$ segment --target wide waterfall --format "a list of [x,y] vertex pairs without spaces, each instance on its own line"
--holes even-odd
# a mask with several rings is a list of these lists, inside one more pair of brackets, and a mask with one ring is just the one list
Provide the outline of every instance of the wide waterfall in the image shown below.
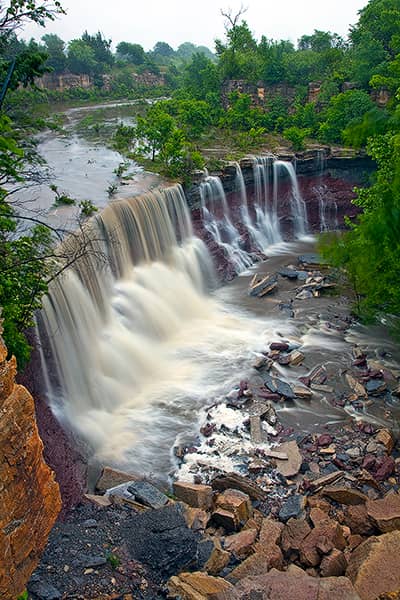
[[[65,247],[77,257],[76,261],[52,282],[37,319],[38,335],[46,352],[42,352],[49,400],[55,413],[83,435],[100,459],[119,466],[132,465],[145,472],[167,473],[170,467],[170,451],[177,435],[189,435],[207,401],[230,389],[255,355],[278,328],[281,333],[291,331],[291,325],[266,319],[260,322],[216,299],[208,292],[215,284],[213,270],[208,251],[203,242],[194,236],[185,198],[180,185],[139,197],[112,202],[101,214],[92,218],[82,232],[67,239],[60,254],[64,254]],[[234,229],[218,182],[210,177],[208,181],[211,198],[219,191],[222,208],[221,219],[229,237]],[[205,220],[209,209],[213,211],[212,200],[204,194],[203,210]]]

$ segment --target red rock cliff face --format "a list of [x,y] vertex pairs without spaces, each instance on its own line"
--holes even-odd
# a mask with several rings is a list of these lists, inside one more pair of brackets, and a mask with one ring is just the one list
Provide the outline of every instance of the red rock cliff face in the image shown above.
[[24,590],[26,583],[37,564],[51,529],[61,508],[61,501],[58,485],[55,481],[53,473],[43,460],[43,445],[37,429],[33,398],[24,386],[15,384],[16,366],[15,358],[6,361],[7,351],[0,335],[0,600],[14,600]]

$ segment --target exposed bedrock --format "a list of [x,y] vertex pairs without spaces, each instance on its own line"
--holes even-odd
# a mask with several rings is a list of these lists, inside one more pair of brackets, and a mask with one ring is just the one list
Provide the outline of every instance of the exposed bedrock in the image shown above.
[[0,599],[5,600],[15,599],[24,589],[27,581],[37,565],[48,538],[50,531],[56,520],[61,508],[61,500],[58,485],[51,470],[43,459],[43,445],[37,428],[33,398],[25,387],[15,383],[16,362],[14,357],[7,362],[7,350],[0,335],[0,416],[1,420],[0,435]]

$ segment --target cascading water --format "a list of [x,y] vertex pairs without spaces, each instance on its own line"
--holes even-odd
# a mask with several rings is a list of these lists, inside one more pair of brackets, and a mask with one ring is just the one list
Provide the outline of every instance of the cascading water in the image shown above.
[[283,170],[285,171],[290,180],[292,189],[290,197],[291,211],[293,222],[294,235],[298,238],[305,236],[308,230],[308,222],[306,205],[300,191],[295,169],[292,163],[279,160],[274,161],[274,207],[276,207],[278,202],[278,195],[279,173]]
[[239,273],[249,267],[253,261],[251,256],[244,250],[240,246],[241,238],[240,234],[232,222],[228,205],[224,189],[221,180],[217,177],[206,176],[205,181],[200,184],[200,190],[201,206],[205,230],[209,232],[214,240],[223,250],[237,273]]
[[270,206],[270,195],[269,191],[271,176],[271,167],[274,163],[274,156],[253,157],[253,170],[255,186],[255,208],[257,226],[265,239],[264,251],[268,246],[281,243],[282,239],[277,211],[277,202]]
[[277,330],[290,333],[292,325],[265,319],[261,322],[226,307],[204,292],[214,277],[208,251],[201,240],[193,236],[189,214],[181,186],[175,186],[162,191],[156,191],[141,197],[113,202],[100,214],[89,221],[82,234],[70,237],[64,243],[77,251],[84,246],[85,253],[58,278],[52,282],[37,319],[38,338],[51,353],[42,353],[50,403],[59,417],[65,420],[87,440],[100,460],[122,467],[133,465],[143,472],[165,475],[171,467],[170,452],[177,435],[190,434],[195,428],[199,412],[208,400],[230,390],[252,359],[252,351],[261,349]]
[[325,232],[332,230],[337,230],[339,226],[338,219],[338,210],[336,201],[329,198],[327,189],[325,185],[321,185],[315,188],[314,188],[319,200],[319,209],[320,231]]

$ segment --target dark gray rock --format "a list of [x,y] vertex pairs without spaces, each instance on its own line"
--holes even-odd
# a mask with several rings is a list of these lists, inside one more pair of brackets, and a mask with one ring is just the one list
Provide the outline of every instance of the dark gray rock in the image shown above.
[[98,522],[94,519],[89,519],[85,521],[84,520],[83,526],[86,528],[95,528],[98,526]]
[[78,566],[82,566],[84,568],[96,568],[105,565],[107,562],[106,558],[100,555],[83,555],[78,558],[74,563]]
[[63,597],[60,591],[52,585],[48,583],[44,580],[39,577],[34,575],[31,579],[28,586],[28,591],[32,594],[39,600],[57,600]]
[[263,377],[265,386],[273,393],[277,393],[287,399],[295,399],[295,393],[289,384],[277,378],[273,378],[268,374],[264,374]]
[[214,542],[210,539],[203,539],[198,543],[197,552],[197,568],[201,570],[209,559],[214,549]]
[[297,279],[298,275],[298,272],[295,270],[288,268],[283,268],[278,271],[278,272],[280,276],[290,279]]
[[318,254],[314,253],[307,253],[298,257],[298,261],[300,264],[315,267],[317,267],[321,265],[327,264],[325,260]]
[[367,389],[368,394],[374,395],[378,395],[386,391],[386,382],[380,379],[373,379],[368,381],[365,385],[366,391]]
[[132,494],[138,502],[146,506],[148,506],[154,509],[158,509],[161,508],[167,504],[169,500],[167,496],[161,492],[154,486],[148,482],[144,481],[137,481],[128,486],[128,492]]
[[184,518],[182,505],[175,504],[156,510],[150,511],[133,516],[126,524],[123,534],[128,548],[132,558],[147,565],[155,574],[159,574],[162,578],[166,578],[178,572],[196,564],[199,534],[189,529]]
[[282,506],[279,512],[279,518],[281,521],[286,523],[290,518],[296,518],[300,517],[305,507],[306,500],[304,496],[297,494],[290,497]]

